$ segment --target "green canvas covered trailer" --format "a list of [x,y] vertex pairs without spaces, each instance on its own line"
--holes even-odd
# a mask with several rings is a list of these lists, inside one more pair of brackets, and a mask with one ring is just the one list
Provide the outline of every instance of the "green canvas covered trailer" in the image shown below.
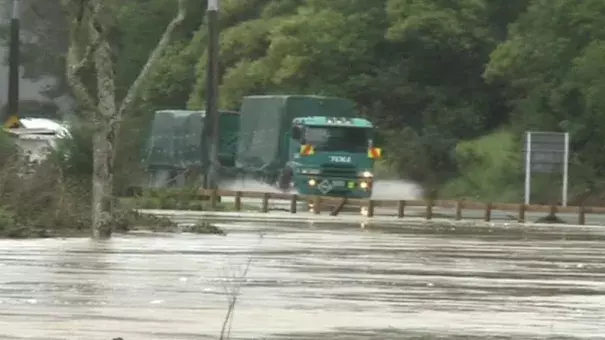
[[[202,166],[202,153],[204,149],[202,144],[201,137],[204,122],[205,112],[192,110],[160,110],[155,113],[143,155],[143,165],[153,178],[154,186],[164,186],[165,181],[170,181],[172,174],[193,168],[198,168]],[[219,110],[220,118],[219,125],[220,131],[219,154],[219,160],[224,167],[233,168],[239,131],[239,113],[234,111]]]

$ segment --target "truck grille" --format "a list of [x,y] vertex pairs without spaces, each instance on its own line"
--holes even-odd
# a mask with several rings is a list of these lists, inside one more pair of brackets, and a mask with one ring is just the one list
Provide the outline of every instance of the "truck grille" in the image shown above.
[[348,178],[357,177],[357,170],[354,166],[350,165],[338,165],[326,163],[321,165],[321,175],[328,177],[339,177]]

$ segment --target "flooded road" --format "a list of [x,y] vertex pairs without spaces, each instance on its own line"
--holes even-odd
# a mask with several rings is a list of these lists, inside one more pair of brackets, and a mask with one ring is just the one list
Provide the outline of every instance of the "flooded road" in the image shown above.
[[[86,239],[52,240],[0,241],[0,339],[89,340],[108,340],[120,336],[125,340],[182,339],[218,339],[228,306],[226,293],[241,288],[231,326],[231,339],[587,339],[602,339],[605,332],[605,229],[574,226],[566,227],[450,228],[428,227],[388,228],[317,224],[264,224],[227,226],[228,236],[181,235],[119,236],[109,241],[96,243]],[[249,260],[250,265],[246,278],[241,277]]]

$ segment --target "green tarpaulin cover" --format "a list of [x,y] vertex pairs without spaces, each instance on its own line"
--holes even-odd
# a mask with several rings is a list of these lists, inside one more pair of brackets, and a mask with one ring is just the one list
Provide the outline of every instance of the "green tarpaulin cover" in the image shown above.
[[264,96],[252,96],[244,97],[240,113],[241,132],[237,150],[236,163],[237,167],[254,171],[275,171],[283,167],[288,157],[288,151],[289,132],[294,118],[316,116],[339,117],[352,117],[356,115],[354,103],[349,99],[308,95],[268,95]]
[[[143,162],[148,167],[159,167],[184,168],[201,165],[202,153],[201,136],[204,120],[204,111],[180,110],[156,110],[144,153]],[[239,117],[237,112],[229,111],[220,111],[220,135],[219,158],[223,161],[227,161],[234,156],[237,144],[237,137],[239,130]]]

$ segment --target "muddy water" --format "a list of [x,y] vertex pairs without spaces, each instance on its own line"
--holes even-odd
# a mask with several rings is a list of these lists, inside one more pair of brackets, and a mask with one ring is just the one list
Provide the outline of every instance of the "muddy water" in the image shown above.
[[[108,242],[95,243],[85,239],[53,240],[0,241],[0,339],[65,339],[108,340],[120,336],[127,340],[174,339],[217,339],[228,307],[225,291],[241,288],[232,323],[231,337],[241,339],[586,339],[605,335],[605,233],[597,229],[574,227],[553,231],[533,229],[489,229],[409,228],[401,230],[322,225],[250,225],[232,226],[227,237],[180,235],[118,237]],[[240,276],[250,258],[251,262],[246,279]]]

